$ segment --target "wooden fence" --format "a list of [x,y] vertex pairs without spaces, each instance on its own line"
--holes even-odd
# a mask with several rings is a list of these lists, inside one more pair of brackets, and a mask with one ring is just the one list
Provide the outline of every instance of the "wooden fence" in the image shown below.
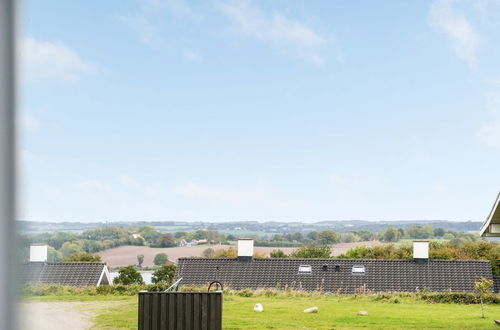
[[222,292],[139,292],[138,325],[138,330],[169,329],[184,329],[188,330],[192,329],[217,330],[222,329]]

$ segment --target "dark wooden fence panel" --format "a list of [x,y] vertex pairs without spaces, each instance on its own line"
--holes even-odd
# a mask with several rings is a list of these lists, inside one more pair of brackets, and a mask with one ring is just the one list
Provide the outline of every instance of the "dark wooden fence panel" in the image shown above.
[[166,329],[173,330],[196,330],[200,329],[213,330],[218,330],[222,329],[222,292],[140,292],[138,306],[138,326],[139,330],[162,330]]

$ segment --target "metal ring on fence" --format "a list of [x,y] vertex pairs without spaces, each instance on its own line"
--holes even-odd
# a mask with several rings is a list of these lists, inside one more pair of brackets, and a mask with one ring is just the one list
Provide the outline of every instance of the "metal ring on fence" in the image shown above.
[[220,287],[220,291],[223,291],[223,284],[221,282],[217,281],[213,281],[209,284],[208,288],[208,291],[209,293],[212,286],[213,285],[218,285]]

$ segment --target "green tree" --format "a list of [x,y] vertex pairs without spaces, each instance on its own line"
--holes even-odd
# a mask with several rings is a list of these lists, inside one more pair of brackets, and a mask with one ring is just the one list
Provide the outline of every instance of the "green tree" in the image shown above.
[[375,239],[375,233],[365,230],[361,230],[354,232],[360,237],[362,241],[369,241]]
[[437,237],[443,237],[445,234],[445,230],[442,228],[435,228],[434,231],[434,236]]
[[307,246],[303,246],[294,251],[290,254],[291,257],[296,258],[330,258],[331,254],[331,250],[329,246],[327,245],[321,246],[317,246],[309,245]]
[[68,233],[64,232],[59,232],[49,237],[45,240],[39,242],[45,242],[56,249],[60,249],[65,242],[72,242],[78,240],[78,236],[75,234]]
[[487,279],[483,277],[482,277],[480,281],[476,282],[475,281],[474,288],[478,293],[480,300],[482,311],[482,318],[485,318],[484,307],[484,298],[486,298],[490,293],[490,288],[493,284],[493,281]]
[[62,244],[60,251],[62,253],[63,257],[66,257],[73,254],[77,254],[83,252],[81,247],[78,244],[70,242],[66,242]]
[[350,232],[349,233],[341,234],[341,242],[348,243],[353,242],[357,242],[361,240],[361,239],[356,233]]
[[328,245],[335,244],[340,242],[340,235],[335,232],[331,230],[325,230],[318,233],[318,235],[317,240],[319,244]]
[[163,265],[167,263],[168,261],[168,256],[164,253],[159,253],[155,255],[153,263],[158,266],[159,265]]
[[209,242],[212,241],[216,241],[220,234],[219,234],[217,230],[209,229],[205,231],[205,237]]
[[306,235],[308,239],[313,240],[311,241],[316,241],[318,237],[318,233],[315,231],[311,231],[313,232],[310,232]]
[[280,249],[275,249],[277,250],[272,250],[270,253],[270,257],[273,258],[287,258],[288,256]]
[[152,243],[160,236],[160,233],[152,226],[143,226],[139,228],[139,232],[140,234],[147,242]]
[[406,233],[410,238],[419,239],[426,239],[431,237],[434,235],[434,231],[432,227],[433,226],[426,225],[424,226],[414,226],[409,228],[406,232]]
[[162,234],[158,237],[154,243],[154,246],[157,247],[173,247],[177,245],[175,239],[175,238],[172,234],[168,233],[166,234]]
[[164,265],[160,268],[153,272],[152,278],[152,282],[155,283],[161,283],[159,282],[170,284],[172,283],[175,275],[176,267],[176,266],[172,264],[170,265]]
[[80,252],[82,253],[77,253],[68,255],[68,256],[63,259],[64,262],[101,262],[101,257],[97,255],[94,255],[90,253]]
[[395,242],[399,241],[401,233],[398,229],[394,228],[389,228],[383,233],[382,237],[383,241],[388,242]]
[[187,232],[175,232],[174,237],[177,239],[179,239],[186,236],[187,234]]
[[140,273],[136,270],[134,266],[127,266],[119,269],[119,275],[113,279],[113,284],[122,284],[126,285],[135,284],[144,284],[144,281]]
[[57,251],[57,250],[50,246],[48,246],[48,251],[47,260],[48,262],[57,263],[62,261],[63,260],[63,256],[61,252]]
[[291,235],[291,241],[302,242],[304,238],[303,234],[299,232],[297,232]]
[[451,240],[455,238],[455,236],[453,234],[448,232],[449,233],[445,233],[443,236],[443,238],[447,240]]
[[140,254],[142,255],[137,255],[138,264],[139,268],[140,266],[141,268],[144,261],[144,255]]

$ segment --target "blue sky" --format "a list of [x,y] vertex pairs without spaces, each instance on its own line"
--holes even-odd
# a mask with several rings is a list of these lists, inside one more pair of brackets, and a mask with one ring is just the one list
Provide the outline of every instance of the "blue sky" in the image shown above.
[[59,2],[26,0],[22,9],[20,45],[21,49],[21,218],[25,220],[68,221],[185,220],[221,221],[242,220],[315,221],[349,219],[385,220],[418,219],[485,220],[500,186],[500,2],[492,0],[470,1],[206,1],[159,0]]

